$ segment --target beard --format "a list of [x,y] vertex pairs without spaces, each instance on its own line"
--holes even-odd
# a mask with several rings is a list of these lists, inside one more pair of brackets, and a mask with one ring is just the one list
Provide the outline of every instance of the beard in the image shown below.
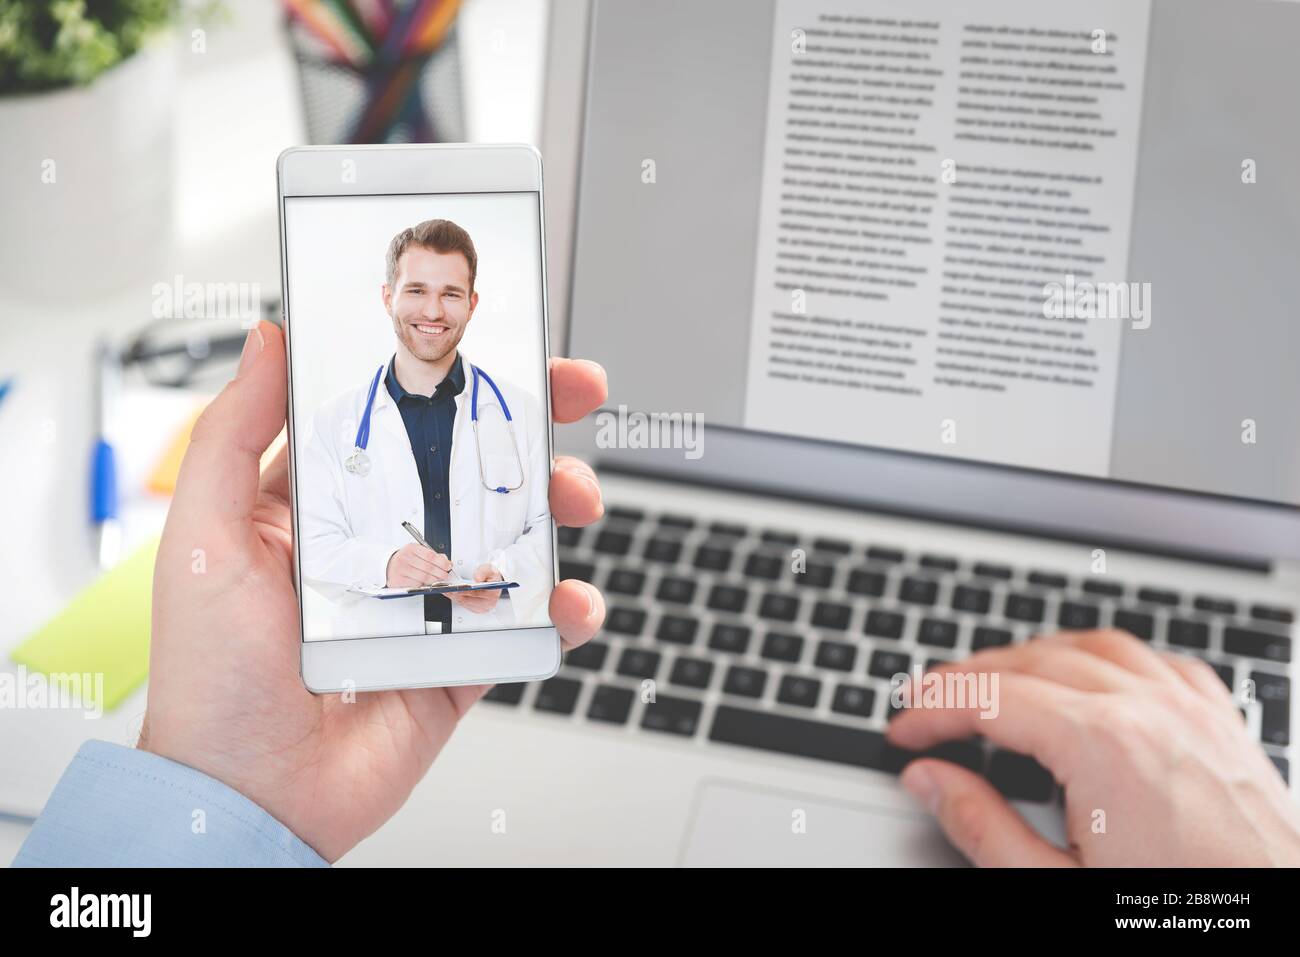
[[441,323],[447,326],[447,331],[436,338],[426,336],[417,331],[412,323],[392,316],[395,334],[411,355],[422,361],[436,362],[447,356],[456,348],[464,333],[464,326],[458,329],[449,323]]

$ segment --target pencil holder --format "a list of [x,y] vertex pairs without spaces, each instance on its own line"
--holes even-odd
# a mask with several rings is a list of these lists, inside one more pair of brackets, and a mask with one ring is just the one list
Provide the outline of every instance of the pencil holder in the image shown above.
[[442,44],[431,52],[359,68],[334,57],[326,46],[295,20],[287,20],[287,29],[298,69],[308,141],[313,144],[455,142],[464,141],[463,102],[459,53],[455,31],[452,27]]

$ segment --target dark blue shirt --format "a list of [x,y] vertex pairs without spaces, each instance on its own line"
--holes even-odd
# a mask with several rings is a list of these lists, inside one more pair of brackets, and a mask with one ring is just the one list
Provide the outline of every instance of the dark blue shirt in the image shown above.
[[[398,381],[395,369],[395,357],[389,363],[385,384],[403,419],[421,482],[424,502],[424,538],[434,550],[452,559],[449,492],[449,464],[456,407],[454,399],[465,387],[465,376],[459,353],[452,368],[430,397],[408,393]],[[425,595],[425,621],[441,621],[443,634],[451,631],[452,603],[445,595]]]

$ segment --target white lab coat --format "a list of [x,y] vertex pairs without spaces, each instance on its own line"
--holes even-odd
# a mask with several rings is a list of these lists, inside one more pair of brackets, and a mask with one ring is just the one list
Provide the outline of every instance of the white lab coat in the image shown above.
[[[406,519],[423,532],[425,499],[404,422],[381,377],[374,399],[367,450],[372,469],[364,478],[346,470],[343,463],[352,452],[372,379],[381,362],[375,361],[356,386],[326,402],[315,415],[312,437],[301,447],[296,482],[299,507],[299,552],[304,583],[329,599],[331,638],[384,637],[425,633],[423,596],[385,600],[358,594],[353,587],[384,587],[388,560],[394,551],[414,541],[400,523]],[[541,405],[529,395],[493,376],[514,418],[514,436],[526,474],[523,487],[504,495],[483,486],[470,410],[473,381],[469,357],[461,350],[466,385],[457,397],[449,470],[451,553],[455,576],[472,578],[477,567],[487,562],[520,587],[506,591],[491,611],[479,614],[453,604],[452,632],[550,625],[548,603],[553,580],[552,527],[547,492],[551,466]],[[512,486],[518,483],[519,470],[495,393],[480,379],[478,402],[484,466],[489,483]],[[307,638],[324,637],[316,627],[309,620]]]

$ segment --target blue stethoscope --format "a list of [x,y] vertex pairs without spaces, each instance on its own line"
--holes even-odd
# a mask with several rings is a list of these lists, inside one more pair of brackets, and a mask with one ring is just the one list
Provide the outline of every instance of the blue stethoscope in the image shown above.
[[[502,393],[490,376],[474,365],[470,364],[472,374],[471,417],[478,457],[480,480],[486,490],[502,494],[506,494],[523,487],[525,474],[515,438],[512,416]],[[519,482],[512,486],[487,484],[483,466],[482,448],[479,438],[478,395],[480,378],[487,383],[494,393],[504,416],[519,472]],[[375,375],[370,386],[364,411],[358,428],[352,453],[345,459],[344,466],[346,470],[361,477],[368,475],[371,467],[369,458],[365,451],[368,444],[373,403],[385,368],[382,364]]]

